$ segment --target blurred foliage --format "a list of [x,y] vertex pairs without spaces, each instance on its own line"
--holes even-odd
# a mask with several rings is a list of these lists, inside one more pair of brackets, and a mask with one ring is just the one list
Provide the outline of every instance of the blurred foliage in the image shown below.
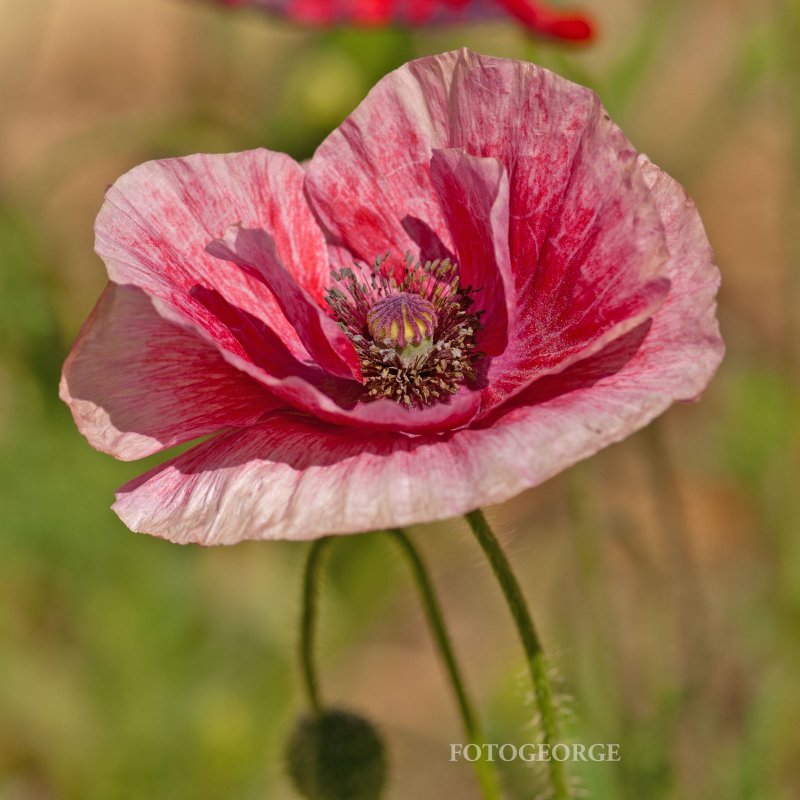
[[[499,55],[530,58],[594,88],[637,145],[682,180],[699,204],[724,271],[721,316],[730,352],[717,380],[699,405],[674,410],[659,425],[678,483],[673,531],[658,522],[647,447],[638,436],[494,512],[511,552],[543,628],[563,693],[565,725],[576,740],[621,743],[621,763],[577,765],[575,773],[590,796],[602,800],[702,799],[793,800],[800,790],[800,500],[800,279],[800,50],[800,3],[790,0],[595,0],[603,34],[595,47],[577,51],[528,40],[508,22],[436,31],[304,31],[248,13],[225,13],[189,0],[32,0],[24,5],[6,0],[0,11],[0,444],[0,800],[92,800],[293,797],[280,764],[284,741],[301,706],[293,666],[303,544],[247,544],[228,549],[181,548],[126,531],[109,510],[114,488],[152,464],[121,464],[88,448],[56,397],[60,363],[106,278],[92,251],[91,223],[110,181],[147,158],[268,146],[305,159],[381,75],[413,56],[463,45]],[[449,744],[462,737],[407,575],[390,546],[378,535],[342,540],[332,550],[323,597],[323,688],[335,704],[366,711],[388,739],[394,798],[478,797],[469,766],[448,764]],[[526,741],[536,734],[520,654],[494,586],[461,528],[451,523],[419,530],[492,741]],[[702,602],[687,618],[684,568],[670,559],[672,537],[686,537]],[[532,798],[538,775],[520,763],[501,766],[509,798]],[[705,637],[697,675],[680,637],[697,622]]]
[[59,368],[62,349],[58,340],[59,334],[49,296],[43,285],[46,279],[33,225],[18,209],[0,207],[0,263],[4,267],[0,275],[0,295],[3,301],[3,314],[0,318],[0,338],[5,352],[15,360],[18,365],[27,365],[38,377],[42,386]]

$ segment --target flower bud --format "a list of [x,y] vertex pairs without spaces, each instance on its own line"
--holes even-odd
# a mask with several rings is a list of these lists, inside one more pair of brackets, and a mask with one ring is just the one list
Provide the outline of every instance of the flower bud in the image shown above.
[[342,710],[328,710],[316,715],[304,716],[299,720],[290,737],[286,753],[288,771],[296,789],[306,800],[379,800],[385,786],[387,769],[384,745],[374,727],[362,717]]

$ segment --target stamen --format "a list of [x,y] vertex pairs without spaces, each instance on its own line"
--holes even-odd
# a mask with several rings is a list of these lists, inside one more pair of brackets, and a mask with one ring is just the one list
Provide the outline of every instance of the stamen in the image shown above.
[[332,276],[339,285],[329,288],[326,298],[339,324],[352,340],[361,360],[364,380],[364,401],[385,397],[409,407],[421,407],[445,400],[457,392],[462,383],[475,381],[475,364],[482,355],[475,347],[475,332],[480,329],[479,314],[467,311],[472,304],[472,288],[460,288],[458,266],[448,259],[421,264],[406,256],[403,278],[399,284],[385,266],[388,254],[374,261],[368,281],[363,279],[361,268],[342,270]]

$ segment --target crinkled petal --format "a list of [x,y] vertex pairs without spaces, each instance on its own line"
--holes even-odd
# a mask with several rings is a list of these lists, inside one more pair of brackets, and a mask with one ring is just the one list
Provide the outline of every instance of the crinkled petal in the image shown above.
[[667,270],[673,285],[663,306],[656,315],[650,336],[631,368],[646,370],[660,367],[666,391],[667,380],[674,381],[676,399],[685,401],[694,400],[702,393],[722,360],[725,350],[719,329],[716,298],[721,280],[715,257],[696,206],[680,184],[641,154],[639,160],[646,181],[652,192],[665,229],[670,257]]
[[[353,258],[369,263],[386,252],[401,260],[407,252],[426,260],[453,249],[446,221],[431,181],[430,164],[433,148],[447,148],[448,85],[458,54],[449,53],[438,57],[412,62],[381,80],[358,107],[320,146],[308,165],[306,184],[313,207],[329,234],[332,261],[346,267]],[[437,253],[430,253],[431,243],[437,244]]]
[[239,434],[224,434],[198,446],[119,489],[114,510],[131,530],[154,534],[180,543],[231,544],[244,539],[310,539],[333,533],[353,533],[453,515],[465,496],[483,491],[470,480],[477,461],[451,438],[454,434],[414,437],[329,426],[308,418],[280,414]]
[[460,270],[461,285],[479,289],[473,296],[474,303],[470,310],[482,312],[482,327],[476,338],[478,348],[487,355],[494,356],[504,352],[508,343],[508,327],[515,314],[513,303],[513,280],[508,241],[509,213],[509,192],[507,171],[498,160],[472,157],[459,150],[434,150],[431,161],[432,179],[452,236]]
[[64,366],[60,390],[61,397],[71,408],[77,426],[93,447],[123,460],[138,459],[168,447],[216,432],[226,427],[250,425],[281,403],[261,385],[225,362],[215,347],[163,319],[154,309],[150,299],[139,289],[109,284],[85,324]]
[[[450,95],[450,133],[453,143],[481,156],[499,159],[509,169],[511,202],[509,239],[515,283],[516,312],[507,350],[490,364],[483,404],[488,411],[541,376],[558,371],[601,350],[609,342],[636,327],[655,312],[670,289],[666,273],[667,252],[661,220],[638,166],[634,149],[605,112],[595,94],[530,63],[485,58],[463,50],[456,65]],[[479,110],[492,107],[491,116]]]
[[256,427],[226,434],[198,446],[120,489],[114,509],[129,527],[183,543],[228,544],[245,539],[309,539],[328,534],[352,533],[451,517],[484,505],[502,502],[646,425],[676,400],[692,400],[705,388],[724,355],[715,316],[719,273],[696,209],[678,184],[643,158],[642,170],[661,214],[671,255],[667,267],[673,291],[653,318],[607,345],[601,353],[536,382],[479,426],[443,434],[412,437],[388,433],[379,434],[333,426],[278,411]]
[[137,286],[203,328],[221,346],[242,354],[230,332],[191,295],[195,286],[218,291],[230,304],[266,322],[300,361],[309,356],[298,335],[264,282],[210,255],[205,248],[233,225],[264,230],[273,240],[278,256],[292,277],[312,298],[321,303],[329,275],[324,240],[304,197],[302,168],[286,155],[259,150],[226,155],[201,155],[143,163],[119,179],[108,191],[96,224],[96,248],[114,283]]
[[264,283],[276,299],[284,315],[294,328],[306,349],[318,365],[332,374],[345,378],[358,380],[361,376],[361,365],[353,344],[344,332],[291,276],[281,262],[272,239],[264,230],[249,230],[236,225],[228,230],[223,238],[215,240],[206,247],[207,252],[218,258],[232,262]]

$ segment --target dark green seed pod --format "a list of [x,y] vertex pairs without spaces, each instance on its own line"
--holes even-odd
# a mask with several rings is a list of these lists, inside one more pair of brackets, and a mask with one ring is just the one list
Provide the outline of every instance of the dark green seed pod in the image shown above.
[[298,792],[309,800],[378,800],[382,796],[387,774],[386,754],[382,740],[372,725],[360,716],[340,710],[328,710],[316,715],[305,716],[299,720],[289,739],[286,756],[289,774]]

